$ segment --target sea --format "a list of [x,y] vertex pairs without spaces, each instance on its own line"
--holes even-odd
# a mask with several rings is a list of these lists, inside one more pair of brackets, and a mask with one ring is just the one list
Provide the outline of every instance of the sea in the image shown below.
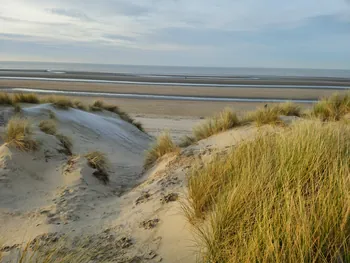
[[285,68],[263,68],[217,67],[194,67],[172,66],[156,66],[134,65],[102,64],[76,63],[34,62],[8,62],[0,61],[0,70],[10,70],[49,71],[60,71],[64,72],[68,71],[81,72],[114,73],[136,75],[169,76],[181,76],[220,77],[303,77],[319,77],[342,78],[350,78],[350,70],[342,69],[307,69]]

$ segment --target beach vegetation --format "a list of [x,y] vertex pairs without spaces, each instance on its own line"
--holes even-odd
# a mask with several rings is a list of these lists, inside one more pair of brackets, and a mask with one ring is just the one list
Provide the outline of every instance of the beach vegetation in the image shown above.
[[59,152],[67,155],[70,156],[74,153],[72,151],[73,145],[72,140],[68,136],[61,134],[57,134],[55,135],[59,142],[60,142],[60,146],[62,147],[59,151]]
[[312,110],[311,115],[314,117],[321,119],[323,121],[338,121],[347,114],[350,113],[350,93],[344,94],[339,94],[337,93],[327,98],[325,98],[315,104]]
[[105,184],[109,182],[109,176],[108,172],[109,162],[107,158],[106,154],[103,153],[99,151],[93,151],[86,154],[85,155],[86,160],[87,158],[88,165],[92,168],[98,170],[93,173],[94,176]]
[[0,92],[0,105],[13,105],[14,103],[13,99],[12,98],[9,94],[4,92]]
[[40,99],[39,98],[36,94],[32,93],[17,93],[13,95],[13,102],[16,103],[25,103],[38,104],[40,103]]
[[51,119],[47,120],[43,120],[39,123],[39,127],[41,131],[47,134],[54,135],[56,134],[57,130],[57,126],[55,121]]
[[324,124],[318,121],[299,121],[291,125],[290,129],[262,134],[251,141],[243,142],[224,156],[218,156],[201,166],[195,166],[190,173],[188,180],[188,200],[183,205],[185,214],[191,223],[196,234],[198,244],[203,252],[201,262],[335,262],[349,262],[350,258],[350,206],[349,202],[350,184],[348,176],[350,172],[350,127],[341,123]]
[[36,150],[38,146],[37,142],[33,140],[31,136],[33,132],[32,131],[32,125],[30,121],[30,120],[18,117],[12,117],[9,121],[6,127],[5,136],[5,142],[9,144],[9,145],[13,145],[17,148],[23,151],[27,151]]
[[164,132],[158,136],[156,141],[146,153],[146,155],[144,163],[144,167],[147,168],[151,167],[158,159],[168,153],[176,153],[180,152],[178,147],[173,141],[169,133],[168,132]]
[[216,115],[206,120],[195,127],[194,126],[193,133],[193,137],[194,141],[198,141],[204,139],[205,139],[215,134],[231,129],[240,125],[240,122],[236,114],[231,109],[227,108],[223,110],[223,111]]

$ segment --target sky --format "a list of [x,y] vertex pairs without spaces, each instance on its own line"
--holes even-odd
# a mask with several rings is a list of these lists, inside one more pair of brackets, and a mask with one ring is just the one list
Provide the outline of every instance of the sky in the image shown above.
[[181,0],[0,0],[0,61],[29,61],[151,65],[186,66],[238,67],[326,68],[331,69],[350,69],[350,0]]

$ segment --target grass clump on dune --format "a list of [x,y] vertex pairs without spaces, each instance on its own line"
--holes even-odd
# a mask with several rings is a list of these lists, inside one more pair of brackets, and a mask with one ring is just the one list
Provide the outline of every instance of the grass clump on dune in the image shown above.
[[323,121],[338,121],[344,116],[349,113],[350,113],[350,93],[344,94],[346,95],[335,94],[329,97],[322,100],[315,104],[312,110],[311,115],[322,120]]
[[62,148],[62,149],[59,150],[59,152],[63,153],[69,156],[71,156],[73,154],[72,150],[73,144],[71,139],[67,136],[60,134],[56,134],[56,137],[59,141]]
[[62,109],[66,110],[70,108],[74,107],[73,103],[70,98],[63,96],[50,96],[46,98],[42,101],[48,103],[52,103],[54,107],[59,108],[57,109]]
[[180,142],[179,145],[181,147],[187,147],[195,143],[196,143],[196,141],[194,137],[189,136],[185,135],[187,136],[182,137]]
[[209,137],[213,135],[230,129],[240,125],[240,122],[236,114],[229,109],[226,109],[222,111],[222,112],[215,116],[207,120],[193,129],[193,136],[195,141],[198,141]]
[[144,164],[144,167],[147,168],[151,166],[161,157],[168,153],[175,152],[177,152],[179,149],[176,145],[172,140],[169,133],[166,132],[158,136],[157,140],[150,150],[147,151]]
[[88,109],[88,107],[80,101],[78,100],[74,100],[73,103],[73,107],[77,109],[84,110],[82,111],[87,111]]
[[281,103],[275,106],[277,111],[278,111],[280,115],[289,116],[295,116],[300,117],[302,114],[300,106],[299,106],[292,102],[284,102],[286,103]]
[[35,141],[31,139],[32,131],[32,129],[31,124],[29,120],[17,117],[12,117],[9,121],[6,128],[5,139],[5,141],[11,145],[13,145],[17,148],[23,151],[25,151],[36,150],[38,145]]
[[32,93],[16,93],[18,94],[14,94],[13,99],[14,103],[26,103],[39,104],[40,102],[40,100],[36,94]]
[[105,154],[99,151],[94,151],[84,155],[87,160],[90,167],[97,170],[93,174],[94,176],[105,184],[109,182],[109,175],[107,171],[108,169],[108,160]]
[[[189,178],[189,192],[188,205],[184,207],[186,214],[191,221],[200,238],[200,244],[204,246],[203,262],[350,262],[350,205],[349,201],[350,191],[350,127],[340,123],[324,124],[317,122],[306,121],[293,124],[289,129],[279,133],[258,136],[255,140],[243,143],[223,157],[218,157],[201,168],[193,170]],[[205,219],[204,223],[200,220]]]
[[102,100],[97,100],[91,105],[90,106],[90,110],[93,111],[100,111],[104,110],[115,113],[116,114],[123,120],[133,125],[140,130],[140,131],[145,132],[145,131],[141,123],[136,121],[125,112],[121,110],[118,106],[109,104],[105,104]]
[[39,127],[41,131],[48,134],[55,135],[57,131],[57,127],[56,122],[50,119],[51,120],[43,120],[39,123]]
[[7,94],[8,93],[0,92],[0,105],[13,105],[14,103],[12,97]]
[[268,108],[260,108],[253,112],[248,113],[244,118],[243,122],[247,123],[248,122],[255,122],[257,126],[268,125],[266,124],[276,125],[281,124],[283,123],[281,119],[280,118],[281,113],[277,107],[270,107],[272,108],[266,107]]

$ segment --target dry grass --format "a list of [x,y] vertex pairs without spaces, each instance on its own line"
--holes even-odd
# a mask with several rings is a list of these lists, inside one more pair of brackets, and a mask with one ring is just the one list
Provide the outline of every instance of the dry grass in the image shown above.
[[48,103],[52,103],[56,108],[61,109],[68,110],[66,109],[72,108],[74,107],[73,103],[71,99],[65,96],[49,96],[43,100],[43,102]]
[[16,114],[20,114],[22,111],[22,109],[20,105],[16,104],[15,106],[14,104],[14,113]]
[[350,262],[350,183],[349,179],[350,169],[350,127],[341,123],[323,124],[319,122],[304,121],[292,125],[281,133],[262,135],[254,140],[243,143],[225,157],[216,158],[202,168],[194,169],[189,178],[189,197],[185,212],[193,224],[200,241],[204,247],[203,262],[346,262]]
[[8,144],[13,145],[17,148],[23,151],[25,151],[36,150],[38,146],[36,142],[35,141],[31,139],[32,130],[30,121],[27,119],[25,119],[17,117],[12,117],[9,121],[6,128],[5,139],[5,140]]
[[150,150],[147,151],[144,164],[144,167],[147,168],[151,166],[161,157],[168,153],[174,152],[178,152],[180,150],[179,149],[173,141],[169,133],[166,132],[158,136],[156,143],[152,146]]
[[350,93],[344,95],[336,94],[335,94],[328,98],[326,98],[320,101],[314,105],[311,115],[322,120],[323,121],[338,121],[344,116],[349,113],[350,113]]
[[7,94],[8,93],[0,92],[0,105],[13,105],[14,103],[12,97]]
[[57,127],[56,122],[50,119],[51,120],[43,120],[39,123],[39,127],[41,131],[48,134],[55,135],[57,131]]
[[16,93],[18,94],[14,94],[13,99],[14,103],[27,103],[38,104],[40,103],[40,99],[39,98],[36,94],[32,93]]
[[56,116],[55,112],[54,112],[51,110],[49,110],[49,118],[53,120],[56,120]]
[[194,137],[189,136],[185,135],[187,136],[182,137],[180,142],[179,145],[181,147],[187,147],[195,143],[196,143],[196,141]]
[[71,156],[73,154],[72,149],[73,145],[72,140],[68,137],[64,135],[60,134],[56,134],[56,137],[60,142],[62,149],[59,150],[60,153],[63,153],[69,156]]
[[280,111],[278,107],[270,107],[272,108],[266,107],[268,108],[260,108],[253,112],[248,113],[244,118],[242,122],[244,123],[251,122],[255,122],[257,126],[268,125],[266,124],[275,125],[283,124],[283,123],[279,116],[281,115]]
[[195,141],[198,141],[209,137],[213,135],[233,128],[240,125],[240,122],[236,114],[229,109],[227,108],[217,115],[207,120],[203,123],[202,123],[193,129],[193,136]]
[[73,107],[84,111],[88,111],[88,107],[80,101],[78,100],[74,100],[73,103]]
[[99,151],[94,151],[85,155],[86,158],[88,162],[88,165],[94,169],[98,170],[92,174],[95,176],[101,181],[105,184],[109,182],[109,175],[107,171],[109,166],[109,163],[107,158],[105,154]]
[[302,113],[300,106],[299,106],[292,102],[285,102],[287,103],[282,103],[275,106],[274,106],[279,113],[280,115],[291,116],[295,116],[299,117],[303,114]]

